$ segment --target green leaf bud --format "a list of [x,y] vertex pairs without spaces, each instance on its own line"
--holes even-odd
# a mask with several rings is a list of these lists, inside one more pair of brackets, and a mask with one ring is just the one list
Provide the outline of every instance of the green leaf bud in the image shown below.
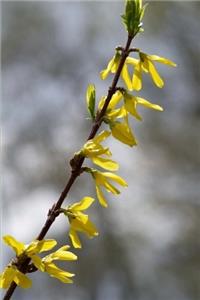
[[96,97],[95,86],[93,84],[89,84],[87,88],[86,95],[86,99],[87,109],[93,120],[94,120],[95,116],[95,101]]
[[140,27],[142,27],[142,23],[141,21],[143,17],[146,6],[147,5],[142,6],[142,0],[126,0],[125,11],[124,15],[121,16],[126,29],[127,30],[129,35],[131,36],[135,36],[138,32],[142,32],[144,30]]

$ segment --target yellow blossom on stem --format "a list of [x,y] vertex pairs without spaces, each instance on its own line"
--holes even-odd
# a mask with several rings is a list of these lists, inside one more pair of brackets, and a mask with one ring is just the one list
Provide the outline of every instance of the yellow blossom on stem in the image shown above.
[[[116,107],[126,94],[129,95],[127,92],[122,92],[119,90],[117,90],[112,97],[105,114],[104,118],[104,122],[108,124],[109,124],[110,129],[113,136],[113,137],[126,144],[130,146],[138,145],[137,144],[137,142],[131,129],[129,125],[128,118],[128,112],[126,106],[127,105],[122,105],[121,107],[117,108]],[[100,110],[103,106],[105,101],[105,97],[102,97],[102,98],[99,103],[99,108]],[[123,122],[116,121],[116,119],[121,119],[119,118],[124,118]],[[134,108],[134,106],[131,110],[131,112]],[[126,102],[128,101],[123,100]]]
[[[41,258],[37,255],[36,254],[46,251],[50,250],[58,243],[54,240],[40,240],[42,241],[35,240],[30,243],[31,244],[26,245],[21,242],[17,241],[13,236],[7,235],[3,237],[4,242],[14,250],[18,259],[25,257],[29,257],[32,261],[36,268],[41,264]],[[24,288],[27,288],[31,286],[31,281],[28,277],[18,270],[16,265],[15,262],[10,265],[6,267],[4,271],[0,276],[0,286],[3,288],[7,288],[13,280],[17,285],[18,285]]]
[[[104,119],[105,123],[109,124],[111,132],[114,138],[132,147],[132,146],[137,145],[137,141],[129,124],[128,117],[129,112],[133,116],[138,120],[143,120],[137,111],[137,106],[139,105],[156,110],[163,111],[162,107],[156,104],[150,102],[146,99],[129,94],[127,91],[122,89],[123,90],[117,90],[111,99],[110,103],[108,106]],[[105,98],[101,98],[99,105],[99,109],[104,105]],[[118,108],[115,107],[121,102],[119,101],[124,100],[124,105],[120,105],[122,106]],[[123,122],[118,122],[120,121],[116,120],[121,118],[124,118]]]
[[104,140],[110,135],[110,131],[102,131],[99,135],[90,140],[87,141],[84,145],[80,152],[81,155],[83,156],[91,159],[93,163],[103,168],[111,171],[115,171],[119,168],[118,164],[114,161],[106,157],[106,158],[101,156],[103,155],[110,156],[112,155],[108,147],[104,148],[100,143]]
[[50,276],[58,279],[64,283],[72,283],[74,282],[70,279],[76,274],[71,273],[57,267],[54,263],[55,260],[68,261],[70,260],[71,261],[77,260],[77,256],[73,253],[69,251],[66,251],[71,247],[67,245],[65,246],[63,246],[56,251],[46,256],[42,259],[42,268],[39,269],[43,272],[47,272]]
[[[106,68],[100,72],[100,76],[102,80],[105,80],[109,74],[110,73],[116,73],[118,68],[121,56],[122,55],[118,52],[120,51],[116,51],[116,53],[109,62]],[[123,80],[125,83],[128,89],[128,90],[132,91],[133,90],[132,83],[129,73],[127,64],[125,63],[123,67],[120,75]]]
[[124,94],[124,103],[126,111],[128,112],[137,119],[140,120],[142,120],[141,116],[138,114],[137,110],[137,106],[138,104],[144,106],[144,107],[160,111],[163,111],[163,108],[160,106],[156,104],[152,103],[145,99],[140,97],[134,96],[126,92]]
[[18,270],[16,266],[14,265],[8,265],[0,276],[0,288],[2,288],[7,289],[13,281],[19,286],[23,288],[30,288],[32,284],[31,280],[24,274]]
[[113,173],[109,172],[101,172],[97,170],[88,168],[87,172],[91,174],[95,182],[97,196],[100,203],[103,207],[107,207],[108,205],[106,200],[101,190],[101,187],[103,187],[109,192],[116,195],[121,193],[120,192],[110,181],[113,181],[117,183],[122,186],[127,187],[127,184],[123,178]]
[[37,240],[32,241],[30,244],[26,245],[21,242],[18,241],[13,237],[9,235],[7,235],[3,237],[4,242],[14,250],[18,258],[21,254],[25,254],[32,259],[32,258],[35,254],[50,250],[58,243],[56,241],[52,239],[42,240],[41,241]]
[[20,255],[24,255],[30,258],[35,266],[38,268],[38,264],[40,264],[41,260],[41,258],[37,255],[36,254],[43,252],[48,251],[55,247],[55,246],[57,243],[56,241],[52,239],[42,240],[41,241],[37,240],[32,241],[30,244],[26,245],[16,240],[14,237],[8,235],[4,237],[3,238],[4,242],[9,246],[16,252],[16,256],[19,257]]
[[164,64],[174,67],[176,67],[176,64],[170,60],[156,55],[149,55],[145,53],[139,51],[139,58],[141,58],[137,60],[133,58],[129,57],[126,61],[128,64],[132,64],[134,67],[134,72],[132,81],[133,89],[137,90],[138,92],[142,87],[142,72],[148,73],[150,74],[153,81],[157,87],[161,88],[164,86],[164,82],[162,78],[160,76],[155,67],[154,62],[158,62]]
[[83,211],[89,208],[94,201],[95,201],[93,198],[89,197],[84,197],[78,202],[68,206],[64,209],[61,209],[64,214],[68,217],[70,225],[69,236],[74,247],[77,248],[81,248],[82,246],[79,238],[77,232],[81,232],[87,235],[87,237],[92,238],[98,235],[98,232],[95,226],[90,220],[88,216],[81,211]]

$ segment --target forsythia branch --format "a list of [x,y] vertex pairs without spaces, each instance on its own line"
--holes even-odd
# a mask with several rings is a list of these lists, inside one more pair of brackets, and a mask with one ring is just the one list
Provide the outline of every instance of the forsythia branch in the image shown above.
[[[54,222],[57,216],[57,212],[61,207],[61,206],[68,194],[73,184],[79,175],[85,158],[81,156],[75,159],[75,164],[72,169],[70,177],[67,182],[65,187],[60,196],[58,200],[53,206],[50,210],[46,221],[39,234],[36,239],[40,241],[45,237],[48,231]],[[128,51],[131,43],[133,39],[133,36],[128,36],[127,40],[126,45],[122,54],[118,69],[115,75],[111,86],[108,91],[107,97],[103,107],[99,114],[96,117],[90,133],[87,140],[93,139],[97,132],[100,127],[105,113],[110,101],[116,90],[116,88],[120,75],[122,69],[129,52]],[[17,285],[15,282],[12,282],[5,295],[3,300],[9,300],[14,292]],[[18,268],[22,273],[26,273],[29,264],[32,259],[28,258],[20,264]]]
[[[113,184],[113,182],[125,187],[127,186],[126,181],[118,175],[112,172],[103,172],[83,165],[85,158],[89,158],[95,164],[100,167],[109,171],[117,171],[119,166],[118,163],[109,158],[112,154],[108,147],[104,147],[101,143],[111,135],[123,143],[132,147],[138,144],[129,124],[129,115],[140,121],[143,120],[137,110],[137,105],[160,111],[164,110],[160,106],[138,96],[131,95],[130,91],[134,90],[139,91],[142,87],[142,73],[149,73],[156,87],[163,88],[164,82],[154,66],[154,61],[171,66],[177,66],[173,62],[163,57],[147,54],[136,48],[131,48],[131,43],[137,33],[143,31],[141,22],[144,12],[146,6],[142,6],[142,0],[126,0],[125,14],[121,17],[128,33],[127,39],[125,47],[117,46],[115,54],[109,62],[106,68],[99,74],[102,80],[106,79],[110,72],[115,74],[111,85],[108,89],[107,96],[101,98],[98,104],[97,112],[95,114],[95,98],[96,94],[94,85],[90,84],[87,90],[86,97],[87,107],[92,119],[93,123],[91,130],[85,143],[79,152],[76,152],[70,162],[71,170],[71,174],[62,193],[58,199],[48,211],[47,218],[41,230],[36,238],[30,244],[26,245],[9,235],[3,237],[5,243],[13,249],[16,254],[16,258],[8,265],[0,276],[0,287],[4,288],[8,288],[3,300],[9,300],[13,294],[18,285],[24,288],[29,288],[31,285],[31,281],[25,274],[39,270],[42,272],[47,272],[50,276],[58,279],[64,283],[72,283],[73,274],[59,268],[54,261],[59,260],[76,260],[77,256],[68,250],[70,246],[65,245],[42,258],[38,255],[43,252],[49,251],[57,244],[56,240],[52,240],[44,239],[47,233],[58,216],[63,213],[68,219],[70,224],[69,233],[69,237],[74,248],[82,248],[81,242],[77,233],[81,232],[85,234],[90,238],[99,235],[95,226],[89,218],[83,211],[87,210],[96,199],[88,196],[83,197],[80,201],[63,208],[62,205],[76,179],[84,172],[88,173],[94,181],[98,200],[103,207],[107,207],[108,205],[101,188],[103,188],[115,195],[121,193]],[[103,121],[110,127],[110,131],[105,130],[96,135]],[[126,88],[117,86],[120,76],[125,84]],[[134,72],[131,80],[129,73],[129,67],[133,67]],[[128,56],[132,53],[136,53],[139,57],[138,59]],[[118,104],[124,103],[118,108]],[[122,122],[117,121],[121,118]]]

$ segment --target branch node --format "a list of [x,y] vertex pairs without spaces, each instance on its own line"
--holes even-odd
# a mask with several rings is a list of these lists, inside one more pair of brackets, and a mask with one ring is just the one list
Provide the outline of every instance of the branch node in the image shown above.
[[122,94],[126,92],[126,89],[122,87],[116,87],[116,91],[120,91]]
[[130,48],[128,51],[128,53],[134,52],[138,52],[139,54],[140,50],[141,49],[135,48]]

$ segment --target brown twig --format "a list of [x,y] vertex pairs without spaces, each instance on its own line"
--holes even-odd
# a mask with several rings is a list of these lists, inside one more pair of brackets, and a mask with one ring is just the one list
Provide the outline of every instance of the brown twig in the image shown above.
[[[73,165],[70,177],[67,182],[65,187],[56,203],[53,206],[48,213],[47,219],[39,234],[36,238],[38,240],[43,240],[46,235],[49,229],[55,220],[58,215],[58,211],[61,207],[73,184],[77,178],[81,173],[81,169],[85,158],[81,156],[77,156],[79,157],[75,157],[70,161],[73,161]],[[105,115],[107,108],[112,97],[116,90],[117,84],[123,67],[126,59],[129,53],[129,49],[134,36],[128,36],[125,48],[121,48],[123,49],[118,67],[117,71],[114,76],[112,84],[108,91],[108,93],[103,107],[101,111],[97,115],[95,119],[90,133],[87,140],[94,138],[97,132],[100,127],[103,120],[103,116]],[[9,300],[13,294],[17,286],[13,281],[5,294],[3,300]],[[28,257],[27,260],[23,262],[21,266],[19,266],[19,270],[24,273],[26,273],[31,260]]]

